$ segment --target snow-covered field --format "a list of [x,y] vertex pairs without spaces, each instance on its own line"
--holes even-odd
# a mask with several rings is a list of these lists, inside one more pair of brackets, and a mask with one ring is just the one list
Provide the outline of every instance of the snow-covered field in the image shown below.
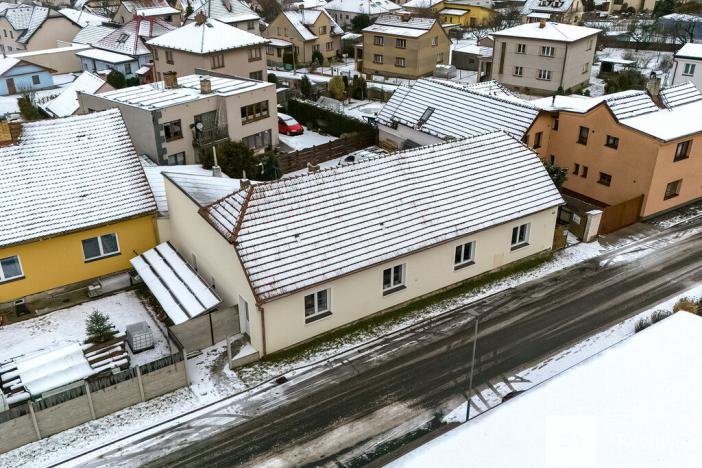
[[300,150],[324,144],[337,139],[336,137],[329,135],[322,135],[316,132],[310,130],[306,127],[304,127],[304,133],[300,135],[291,136],[280,134],[279,137],[281,142],[288,146],[293,150]]

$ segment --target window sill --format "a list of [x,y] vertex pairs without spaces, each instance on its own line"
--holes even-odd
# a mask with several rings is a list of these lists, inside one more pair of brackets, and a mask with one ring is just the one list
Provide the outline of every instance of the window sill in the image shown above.
[[679,194],[671,194],[673,195],[664,196],[664,200],[669,200],[675,198],[679,196]]
[[692,77],[695,75],[693,74],[688,74],[682,73],[682,76]]
[[475,264],[475,261],[470,261],[460,264],[454,265],[454,271],[457,271],[466,268]]
[[606,145],[604,145],[605,147],[616,150],[618,149],[618,146]]
[[601,181],[598,180],[597,183],[604,186],[609,187],[611,186],[611,183],[605,183]]
[[242,120],[242,125],[246,125],[252,123],[265,119],[271,116],[269,115],[264,115],[266,116],[262,116],[247,120]]
[[587,141],[583,141],[579,140],[575,143],[582,145],[586,145],[585,146],[587,145]]
[[383,291],[383,296],[386,296],[402,290],[406,289],[406,287],[405,285],[401,285],[395,287],[384,290]]
[[0,280],[0,285],[2,285],[8,283],[25,279],[25,276],[23,275],[21,276],[15,277],[3,280]]
[[690,158],[689,154],[688,156],[674,158],[673,162],[676,162],[685,160]]
[[326,312],[315,315],[307,317],[305,317],[305,323],[307,324],[312,323],[317,321],[328,317],[332,315],[332,314],[331,310]]
[[249,57],[248,62],[252,62],[261,61],[262,59],[262,57],[258,57],[260,58],[250,58]]
[[530,245],[527,241],[523,243],[511,246],[511,249],[509,250],[513,251],[521,249]]
[[97,261],[108,258],[115,257],[121,255],[121,252],[117,252],[112,254],[111,254],[84,260],[84,263],[90,263],[96,261]]
[[170,142],[179,140],[183,139],[183,137],[182,135],[178,137],[167,138],[166,137],[165,142]]

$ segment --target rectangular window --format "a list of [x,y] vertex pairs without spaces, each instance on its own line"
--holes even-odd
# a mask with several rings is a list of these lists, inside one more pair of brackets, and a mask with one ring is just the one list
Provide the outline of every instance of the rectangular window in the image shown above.
[[248,50],[248,55],[249,57],[248,61],[250,62],[254,61],[261,60],[262,56],[261,49],[260,47],[256,47]]
[[667,200],[679,196],[680,188],[682,180],[677,180],[667,184],[664,196],[664,200]]
[[269,110],[268,101],[262,101],[257,103],[241,107],[241,114],[242,124],[246,124],[269,116]]
[[180,152],[172,155],[168,155],[167,157],[167,161],[168,165],[184,165],[185,163],[185,154],[184,152]]
[[455,246],[454,259],[454,269],[459,269],[474,264],[475,241]]
[[116,234],[112,233],[100,236],[82,240],[82,245],[84,254],[84,258],[86,262],[117,255],[120,253],[119,249],[118,240]]
[[432,39],[432,47],[438,46],[438,36],[434,36]]
[[263,73],[260,69],[259,71],[257,71],[249,73],[249,78],[255,80],[262,81],[263,79]]
[[583,166],[582,169],[580,176],[583,178],[587,178],[588,172],[589,172],[589,168],[587,166]]
[[216,54],[211,57],[212,69],[215,69],[224,67],[224,54]]
[[587,49],[585,50],[591,50],[593,45],[593,39],[590,39],[588,42]]
[[125,75],[130,75],[132,72],[131,64],[129,63],[127,63],[124,65]]
[[444,54],[443,52],[439,52],[436,57],[436,62],[439,63],[443,63],[444,59]]
[[384,44],[384,37],[380,36],[374,36],[374,45],[379,46],[383,46]]
[[373,63],[379,64],[383,64],[383,55],[378,54],[374,54],[373,61]]
[[578,175],[580,171],[580,165],[578,163],[574,163],[574,166],[572,174],[574,175]]
[[557,131],[559,126],[559,119],[556,117],[553,118],[553,122],[552,129],[555,131]]
[[678,161],[683,160],[689,158],[690,154],[690,149],[692,141],[687,139],[686,141],[681,142],[677,145],[674,158],[674,161]]
[[254,21],[248,21],[247,24],[247,29],[250,30],[254,30],[256,22]]
[[548,70],[539,69],[538,71],[537,78],[540,80],[550,81],[551,79],[551,72],[552,71]]
[[686,76],[693,76],[694,74],[696,64],[686,63],[682,74]]
[[526,44],[522,43],[518,43],[517,46],[516,53],[519,54],[525,54],[526,52]]
[[0,259],[0,283],[12,280],[17,279],[23,278],[24,276],[20,261],[19,256],[13,256]]
[[383,270],[383,294],[386,295],[405,288],[405,264],[402,264]]
[[319,30],[320,31],[320,35],[326,34],[327,30],[327,27],[325,26],[321,26]]
[[542,133],[543,132],[536,132],[534,140],[534,144],[533,147],[534,148],[536,149],[541,147]]
[[584,145],[586,145],[588,140],[589,130],[589,128],[580,125],[579,132],[577,143]]
[[278,36],[282,35],[282,32],[280,27],[278,25],[277,30],[277,34]]
[[171,141],[183,138],[182,128],[180,119],[175,121],[172,121],[164,124],[164,131],[166,142]]
[[169,50],[166,50],[165,55],[167,64],[174,64],[173,56],[173,52]]
[[553,57],[554,55],[554,47],[548,46],[542,46],[541,49],[541,53],[540,55],[547,57]]
[[326,52],[327,51],[332,51],[334,48],[333,42],[327,42],[325,45]]
[[322,47],[318,44],[314,44],[316,45],[313,45],[313,51],[316,52],[320,52],[320,47]]
[[615,149],[619,148],[618,147],[619,142],[619,138],[607,134],[605,146]]
[[406,49],[406,39],[396,39],[396,48]]
[[269,55],[275,55],[275,52],[276,48],[270,45],[267,45],[266,48],[266,54]]
[[551,165],[555,165],[555,155],[550,155],[550,163]]
[[611,175],[604,173],[600,172],[599,174],[599,178],[598,183],[602,185],[609,186],[611,185],[612,177]]
[[241,140],[248,148],[253,149],[258,149],[271,146],[271,129],[242,138]]
[[398,67],[404,68],[405,66],[405,58],[401,57],[396,57],[395,62],[395,66]]
[[582,70],[582,74],[587,74],[589,70],[590,64],[589,66],[589,62],[587,62],[583,65]]
[[515,250],[528,245],[529,231],[529,223],[528,223],[517,226],[515,226],[512,231],[511,244],[511,250]]
[[152,51],[153,57],[155,61],[158,61],[159,59],[158,50],[157,48],[153,48]]
[[40,84],[40,77],[37,75],[32,75],[32,81],[34,85],[36,85]]
[[519,77],[523,76],[523,67],[519,66],[515,66],[514,69],[514,76],[519,76]]
[[314,321],[331,315],[330,300],[330,289],[325,289],[305,296],[304,301],[305,323],[309,323]]

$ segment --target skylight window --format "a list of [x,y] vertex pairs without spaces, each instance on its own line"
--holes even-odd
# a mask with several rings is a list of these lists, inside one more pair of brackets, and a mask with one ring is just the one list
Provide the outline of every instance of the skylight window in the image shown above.
[[418,126],[420,126],[427,122],[433,113],[435,109],[432,107],[427,107],[427,108],[420,118],[418,122]]
[[117,40],[117,43],[125,43],[129,37],[129,35],[125,33],[122,33]]

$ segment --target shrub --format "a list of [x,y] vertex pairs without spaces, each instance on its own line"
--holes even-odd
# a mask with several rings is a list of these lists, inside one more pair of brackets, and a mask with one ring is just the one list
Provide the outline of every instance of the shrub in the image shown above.
[[558,189],[560,188],[567,178],[568,169],[557,166],[547,161],[543,161],[544,166],[552,180]]
[[305,75],[304,74],[300,81],[300,93],[306,98],[310,98],[312,94],[312,87],[309,78]]
[[312,61],[317,63],[321,67],[324,63],[324,57],[320,51],[316,50],[312,52]]
[[88,317],[86,321],[86,333],[88,337],[87,341],[93,343],[102,343],[110,340],[118,333],[107,315],[102,313],[97,310],[94,310]]
[[33,121],[43,119],[49,117],[47,113],[40,108],[34,104],[33,93],[23,93],[22,96],[17,98],[18,106],[21,114],[25,121]]
[[329,93],[331,97],[337,100],[342,101],[345,96],[345,91],[346,87],[345,87],[343,79],[339,76],[335,76],[329,81],[328,88]]
[[696,314],[699,312],[699,304],[692,299],[687,297],[683,297],[674,304],[673,308],[673,312],[685,311]]
[[361,14],[354,16],[351,22],[352,26],[352,32],[359,33],[363,29],[371,25],[371,20],[368,14]]
[[106,82],[110,84],[113,88],[118,89],[124,88],[126,85],[126,79],[124,75],[120,72],[116,70],[112,70],[107,76]]
[[291,99],[287,105],[287,112],[299,122],[307,124],[308,127],[315,128],[319,125],[328,133],[339,138],[342,134],[359,133],[375,133],[376,129],[371,125],[361,121],[327,109],[321,108],[307,102]]
[[272,73],[268,73],[267,80],[268,82],[276,84],[278,83],[278,79],[276,75]]
[[658,322],[672,315],[672,311],[661,310],[657,310],[652,313],[650,320],[651,324],[657,323]]
[[624,71],[606,74],[604,77],[606,83],[605,88],[605,92],[608,94],[621,91],[630,90],[641,90],[645,89],[646,83],[646,78],[641,73],[636,70],[624,70]]
[[[274,180],[279,178],[282,173],[279,168],[277,156],[271,151],[267,151],[262,156],[255,155],[253,150],[249,149],[246,145],[241,142],[235,141],[229,141],[217,146],[217,155],[218,163],[221,168],[222,172],[231,177],[239,179],[244,177],[255,180]],[[213,162],[213,155],[211,151],[206,151],[201,158],[203,168],[208,169],[212,168]]]
[[635,324],[635,333],[637,333],[647,328],[651,325],[651,323],[648,319],[644,318],[638,320]]

